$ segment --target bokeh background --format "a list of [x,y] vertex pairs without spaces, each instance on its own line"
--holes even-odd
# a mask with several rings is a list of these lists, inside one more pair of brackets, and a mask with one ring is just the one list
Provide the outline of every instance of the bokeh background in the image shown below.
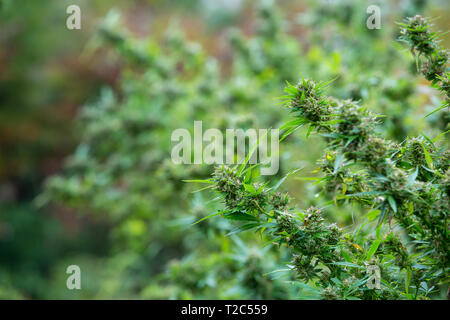
[[[436,114],[424,120],[423,115],[439,106],[439,95],[418,75],[413,58],[399,41],[396,22],[415,14],[433,17],[436,30],[449,31],[449,2],[420,0],[370,1],[330,0],[326,1],[164,0],[103,1],[91,0],[49,1],[1,0],[0,10],[0,299],[224,299],[286,299],[315,298],[289,284],[290,275],[272,276],[289,261],[284,250],[262,246],[266,241],[253,235],[225,236],[233,227],[230,222],[212,219],[196,224],[191,223],[218,210],[212,191],[194,192],[201,187],[182,180],[206,178],[214,167],[203,165],[174,165],[170,159],[172,131],[177,128],[193,129],[193,120],[201,120],[208,128],[277,128],[290,116],[275,99],[282,95],[285,81],[296,82],[300,75],[318,80],[337,78],[328,92],[336,97],[360,100],[375,112],[388,115],[379,128],[392,139],[402,141],[407,134],[426,133],[431,136],[448,128],[448,113]],[[323,144],[318,138],[305,139],[302,130],[282,142],[280,171],[275,180],[293,168],[304,167],[301,173],[283,185],[300,207],[321,202],[314,186],[301,176],[311,176]],[[358,219],[359,208],[344,207],[326,212],[330,219],[345,227]],[[66,286],[66,267],[73,264],[81,266],[82,290],[68,290]],[[66,8],[72,4],[80,5],[82,15],[82,30],[68,30]],[[379,5],[382,13],[381,30],[368,30],[366,7],[371,4]],[[441,37],[444,46],[449,48],[450,36],[444,33]]]

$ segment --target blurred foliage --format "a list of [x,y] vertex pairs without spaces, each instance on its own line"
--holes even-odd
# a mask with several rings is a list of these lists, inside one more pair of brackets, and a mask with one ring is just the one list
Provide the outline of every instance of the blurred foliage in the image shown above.
[[[275,106],[286,81],[296,81],[299,75],[320,80],[336,79],[329,93],[338,98],[360,100],[376,112],[387,115],[380,128],[391,139],[400,142],[410,133],[424,132],[432,137],[449,123],[439,112],[423,120],[422,115],[439,106],[438,92],[426,89],[416,71],[414,58],[394,41],[398,36],[396,22],[411,14],[426,13],[426,1],[378,1],[382,8],[382,30],[366,29],[366,1],[281,1],[276,5],[271,1],[192,1],[147,1],[125,2],[75,1],[82,7],[84,32],[65,30],[65,8],[71,1],[29,2],[3,0],[0,15],[0,89],[2,126],[0,130],[0,298],[146,298],[161,299],[218,298],[283,299],[308,297],[290,285],[291,275],[274,276],[272,271],[283,268],[290,258],[286,249],[261,248],[269,239],[245,234],[224,236],[234,229],[231,222],[214,219],[192,224],[219,209],[211,193],[191,193],[197,189],[182,180],[210,176],[212,167],[204,165],[175,165],[171,160],[171,132],[179,127],[193,131],[193,120],[202,120],[205,128],[277,128],[289,117]],[[323,142],[313,137],[307,140],[290,135],[284,146],[277,180],[292,169],[303,165],[306,176],[317,167],[310,163],[319,158]],[[302,207],[317,204],[316,188],[301,180],[289,180],[283,186]],[[325,211],[325,215],[340,224],[349,225],[361,209],[344,207]],[[65,267],[78,264],[82,271],[82,291],[67,291]]]

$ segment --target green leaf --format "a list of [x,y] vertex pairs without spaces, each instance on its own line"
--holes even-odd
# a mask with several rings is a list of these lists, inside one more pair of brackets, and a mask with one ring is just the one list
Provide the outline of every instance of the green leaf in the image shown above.
[[253,154],[257,148],[261,140],[265,138],[269,131],[270,130],[267,130],[264,135],[261,136],[254,144],[246,157],[239,170],[238,175],[240,177],[245,167]]
[[397,205],[395,200],[392,196],[388,196],[388,200],[389,204],[394,212],[397,213]]
[[224,214],[224,218],[232,220],[251,221],[259,221],[259,219],[253,216],[246,213],[236,212],[232,213],[228,213]]
[[348,267],[361,268],[359,269],[363,268],[359,265],[349,262],[335,262],[332,264],[336,265]]
[[200,189],[193,191],[192,192],[192,193],[196,193],[204,190],[213,188],[216,186],[212,185],[209,185],[211,186],[204,187]]
[[216,212],[205,217],[200,219],[200,220],[197,221],[192,224],[193,225],[197,224],[202,221],[212,217],[220,214],[224,212],[218,211],[220,212]]
[[252,194],[252,195],[256,194],[256,191],[253,185],[251,184],[246,184],[244,183],[243,185],[246,191]]
[[300,124],[302,125],[299,125],[295,127],[291,127],[284,132],[282,138],[281,136],[280,141],[282,141],[288,136],[300,128],[303,127],[304,124]]
[[279,128],[280,131],[291,127],[296,127],[307,122],[307,120],[303,118],[299,118],[289,121]]
[[369,221],[373,221],[374,220],[378,217],[381,212],[380,210],[372,210],[367,213],[367,217]]
[[434,110],[426,115],[425,116],[424,118],[426,118],[431,115],[449,106],[447,104],[443,104],[443,105]]
[[408,267],[406,272],[407,274],[405,281],[405,290],[406,294],[409,294],[409,288],[412,275],[411,269],[409,268]]
[[444,132],[435,137],[435,138],[431,141],[436,142],[440,139],[439,138],[450,132],[450,130],[448,130]]
[[408,178],[408,182],[407,184],[408,186],[412,185],[415,181],[418,175],[418,167],[416,167],[416,168],[413,172]]
[[[278,269],[264,274],[264,276],[270,276],[270,279],[274,280],[277,279],[288,276],[292,271],[292,270],[288,268],[283,268],[285,269]],[[276,273],[276,275],[272,275],[275,273]]]
[[386,203],[384,202],[382,206],[381,212],[379,218],[377,225],[377,227],[381,225],[383,223],[387,209]]
[[288,177],[302,169],[304,168],[299,168],[294,170],[293,170],[289,172],[281,179],[280,180],[272,189],[274,191],[276,191],[280,186]]
[[244,225],[243,225],[236,228],[229,232],[229,233],[225,235],[228,236],[242,232],[248,230],[252,229],[259,226],[259,223],[249,223]]
[[434,170],[433,162],[431,156],[427,150],[423,143],[421,143],[422,149],[423,147],[426,162],[430,169]]
[[297,177],[299,178],[295,178],[295,180],[306,181],[316,181],[320,179],[321,178],[315,177]]
[[306,139],[308,139],[314,127],[313,123],[312,125],[311,123],[306,134]]
[[422,132],[420,132],[423,137],[434,147],[434,144],[432,140]]
[[258,163],[251,166],[244,170],[243,175],[245,172],[245,176],[244,181],[246,183],[251,181],[252,179],[253,173],[253,169],[259,165],[261,164],[259,163]]
[[382,225],[379,225],[376,229],[376,236],[379,241],[381,239],[382,231]]
[[305,98],[305,94],[303,90],[301,96],[300,100],[300,104],[302,104]]
[[352,198],[353,197],[362,197],[373,196],[380,195],[384,194],[384,192],[378,191],[368,191],[366,192],[362,192],[350,194],[345,195],[344,197]]
[[342,153],[340,153],[336,158],[334,164],[334,169],[333,174],[336,174],[339,168],[342,163],[342,162],[344,159],[345,155]]
[[347,262],[351,262],[352,260],[350,256],[346,251],[342,251],[341,253],[344,258]]
[[194,183],[207,183],[212,184],[215,182],[211,180],[182,180],[183,182]]
[[366,258],[366,260],[370,260],[378,248],[382,240],[380,239],[374,241],[368,251]]

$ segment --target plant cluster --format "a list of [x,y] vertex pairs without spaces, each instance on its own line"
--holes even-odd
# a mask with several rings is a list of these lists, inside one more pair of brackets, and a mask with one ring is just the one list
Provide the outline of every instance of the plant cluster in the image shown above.
[[[425,122],[415,118],[410,111],[423,104],[415,98],[417,78],[409,76],[399,68],[403,62],[399,51],[385,46],[392,40],[392,27],[388,24],[375,34],[359,27],[367,6],[366,1],[336,1],[328,19],[322,20],[325,4],[314,2],[307,6],[310,19],[286,20],[272,1],[262,1],[255,8],[256,17],[254,32],[245,29],[232,31],[227,39],[218,36],[214,43],[224,42],[224,51],[210,50],[211,40],[188,35],[204,44],[188,41],[178,25],[172,23],[165,34],[138,38],[131,33],[116,11],[111,12],[87,46],[84,54],[103,57],[106,66],[116,66],[120,71],[116,82],[110,83],[92,100],[80,109],[79,143],[59,174],[48,178],[44,191],[37,199],[41,212],[48,210],[65,221],[67,212],[79,225],[75,235],[66,234],[75,244],[67,244],[58,237],[53,238],[69,257],[59,255],[45,261],[49,268],[41,278],[49,282],[49,290],[27,290],[30,268],[18,274],[14,261],[25,261],[3,253],[11,251],[0,246],[1,255],[10,269],[0,277],[0,288],[12,274],[11,283],[25,283],[17,288],[38,297],[124,298],[296,298],[297,285],[303,289],[299,297],[320,296],[322,292],[310,284],[320,275],[326,297],[378,296],[365,289],[354,294],[330,283],[341,279],[346,286],[355,279],[344,281],[346,269],[355,268],[354,279],[367,272],[346,261],[329,276],[324,263],[333,268],[332,260],[342,263],[342,256],[358,254],[379,239],[368,231],[369,222],[357,235],[348,234],[346,225],[352,218],[347,199],[335,197],[336,192],[347,196],[356,190],[366,190],[370,176],[363,168],[347,167],[348,161],[372,161],[372,153],[379,159],[379,171],[385,166],[383,155],[400,144],[412,126],[423,128]],[[344,160],[338,141],[327,152],[319,164],[324,172],[325,198],[340,205],[331,211],[342,229],[327,223],[331,210],[310,194],[316,191],[302,182],[291,187],[289,195],[269,188],[265,179],[256,181],[257,170],[245,171],[245,178],[228,170],[216,173],[225,201],[235,211],[222,213],[229,219],[202,219],[220,207],[203,193],[190,194],[194,187],[181,181],[194,177],[209,177],[212,167],[175,165],[170,158],[170,135],[175,128],[191,128],[195,119],[213,128],[272,128],[280,126],[289,116],[273,107],[273,100],[286,80],[294,81],[300,71],[310,79],[338,78],[326,91],[337,98],[325,97],[324,86],[307,80],[304,97],[296,96],[295,113],[308,120],[293,120],[307,128],[310,123],[331,143],[336,130],[348,136],[363,134],[366,140],[348,142],[349,151]],[[275,230],[277,238],[290,231],[289,248],[270,246],[260,249],[268,240],[234,230],[233,219],[265,218],[257,211],[274,210],[272,223],[279,221],[283,228]],[[278,178],[298,166],[298,159],[316,158],[318,139],[301,140],[288,133],[299,127],[291,122],[286,127],[286,139]],[[95,279],[79,293],[60,289],[68,259],[75,260]],[[417,142],[404,159],[418,159],[418,181],[434,175],[428,171],[426,155],[418,157],[411,150],[420,153]],[[303,212],[289,208],[289,200],[300,195],[303,208],[313,205],[321,208]],[[360,109],[359,104],[345,99],[366,101],[374,112],[389,113],[392,117],[380,118]],[[303,281],[286,282],[296,275],[282,268],[287,258],[303,279],[310,279],[309,285]],[[445,158],[439,160],[426,138],[419,138],[432,154],[435,167],[445,165]],[[12,209],[11,214],[2,218],[14,228],[22,222]],[[36,221],[30,219],[20,233],[28,240]],[[395,141],[389,143],[365,127],[369,124]],[[394,4],[389,15],[402,15],[400,6]],[[394,252],[386,240],[378,246],[387,252]],[[289,13],[298,10],[295,3],[287,3]],[[33,259],[38,254],[16,249]],[[400,270],[389,267],[384,273],[394,274]],[[347,119],[347,124],[336,117],[336,112]],[[323,248],[314,248],[321,241],[328,244]],[[303,229],[304,215],[309,216],[307,226]],[[372,219],[378,214],[376,209],[367,216]],[[335,173],[335,159],[342,164]],[[396,250],[392,259],[404,256]],[[398,263],[411,261],[408,255]],[[295,253],[290,252],[294,245],[299,247]],[[225,178],[233,174],[232,184]],[[278,211],[287,214],[278,219]],[[309,242],[303,246],[300,236]],[[286,94],[296,94],[295,87]],[[301,234],[296,233],[296,227],[302,228]],[[242,216],[242,209],[250,213]]]
[[[369,210],[362,225],[351,232],[345,232],[334,224],[326,223],[321,209],[316,207],[300,210],[289,206],[288,194],[279,194],[276,190],[288,175],[273,187],[258,183],[257,167],[244,164],[237,168],[218,167],[211,179],[204,182],[213,184],[224,200],[225,210],[218,212],[226,219],[246,221],[233,231],[255,230],[267,235],[272,244],[288,246],[292,253],[292,260],[288,268],[294,271],[298,281],[324,299],[423,299],[428,297],[433,290],[443,290],[449,283],[449,240],[448,209],[450,205],[449,182],[450,174],[449,151],[436,143],[443,134],[431,139],[426,136],[410,137],[401,143],[386,139],[376,131],[380,117],[355,101],[338,99],[325,95],[325,88],[328,84],[302,78],[297,85],[288,84],[286,88],[285,105],[295,119],[281,127],[286,130],[284,137],[303,126],[308,126],[307,136],[314,132],[325,139],[327,146],[323,159],[318,164],[323,176],[316,179],[332,197],[331,204],[338,206],[358,205]],[[426,20],[418,16],[410,19],[402,31],[402,39],[408,40],[414,52],[426,55],[427,61],[422,70],[426,78],[436,83],[447,99],[447,55],[435,40],[436,35],[428,30]],[[371,264],[381,269],[381,288],[372,288],[366,284],[372,280],[367,268]],[[368,238],[360,232],[366,226],[373,226]]]
[[[440,111],[450,105],[450,74],[447,65],[449,55],[448,51],[440,47],[437,33],[430,30],[431,26],[428,21],[419,15],[409,18],[407,18],[405,22],[400,24],[401,28],[400,34],[403,41],[407,42],[410,47],[412,54],[417,58],[416,63],[421,72],[427,80],[432,82],[436,87],[443,94],[445,99],[443,105],[432,112]],[[446,124],[448,126],[448,116]]]

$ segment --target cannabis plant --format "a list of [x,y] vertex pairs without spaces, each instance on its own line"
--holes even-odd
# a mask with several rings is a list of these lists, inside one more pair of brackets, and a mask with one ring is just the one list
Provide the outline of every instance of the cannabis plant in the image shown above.
[[[255,237],[250,233],[236,233],[233,219],[249,218],[257,203],[262,208],[270,203],[264,199],[266,191],[246,204],[247,216],[223,214],[230,219],[210,219],[191,225],[219,209],[220,204],[195,191],[194,186],[181,182],[192,177],[205,178],[213,173],[213,168],[205,165],[175,165],[170,158],[170,141],[172,131],[178,128],[192,129],[193,120],[201,120],[209,128],[276,128],[290,117],[273,107],[273,97],[278,95],[286,80],[294,81],[300,71],[310,78],[319,79],[338,78],[327,90],[338,99],[364,99],[378,112],[390,111],[397,116],[390,118],[380,118],[380,128],[398,143],[405,137],[405,133],[417,120],[405,116],[417,103],[414,98],[416,78],[402,73],[402,79],[397,78],[404,62],[397,50],[382,51],[385,42],[392,40],[392,28],[388,26],[374,39],[370,32],[348,27],[347,22],[330,19],[326,24],[309,26],[313,32],[298,34],[299,27],[293,22],[284,19],[281,11],[269,1],[261,1],[256,10],[257,18],[254,35],[237,29],[229,33],[230,64],[214,57],[198,43],[188,41],[175,23],[161,36],[138,38],[129,32],[116,11],[111,12],[85,50],[85,54],[105,52],[108,63],[120,66],[118,81],[114,86],[105,86],[96,99],[81,107],[79,120],[81,131],[80,143],[59,174],[47,179],[45,191],[38,199],[39,204],[73,211],[75,215],[102,225],[108,242],[105,257],[84,257],[79,253],[73,258],[89,265],[89,271],[101,280],[92,282],[94,287],[83,290],[84,297],[207,298],[295,298],[298,282],[288,283],[296,275],[283,270],[284,263],[291,255],[291,248],[270,246],[258,251],[270,239]],[[308,149],[308,160],[321,150],[316,148],[318,139],[301,140],[290,134],[284,142],[280,171],[273,179],[278,179],[295,167]],[[351,201],[333,197],[332,180],[323,196],[340,207],[322,209],[327,219],[333,211],[340,225],[352,217],[347,205]],[[291,188],[290,197],[303,193],[302,206],[321,206],[320,199],[309,195],[316,191],[301,184]],[[285,194],[277,194],[274,199],[278,211],[290,211]],[[370,237],[367,223],[352,243],[362,245],[364,237]],[[308,12],[320,17],[322,5],[313,4]],[[331,41],[324,41],[331,24],[337,36]],[[257,178],[257,170],[250,170],[245,173],[252,182]],[[351,24],[355,25],[361,21],[361,15],[351,15]],[[365,13],[365,1],[358,1],[358,12]],[[309,107],[305,112],[313,117],[315,111]],[[341,14],[345,14],[347,6],[337,8]],[[230,204],[240,204],[229,195]],[[341,50],[341,41],[346,47],[345,55]],[[267,178],[260,178],[259,183],[268,183]],[[297,127],[287,125],[288,133]],[[368,73],[368,79],[360,77],[364,72]],[[92,244],[99,240],[85,239]],[[304,287],[312,295],[316,294],[309,288]],[[94,267],[99,260],[102,268]],[[359,250],[352,244],[349,250]],[[330,114],[329,127],[334,118]]]
[[[277,272],[292,271],[296,277],[293,283],[311,297],[327,299],[426,299],[447,288],[449,277],[449,244],[448,209],[450,205],[450,174],[449,151],[439,142],[445,135],[441,134],[432,139],[426,136],[408,137],[402,142],[391,141],[376,130],[382,118],[354,100],[341,100],[327,95],[327,88],[332,84],[302,78],[296,85],[287,84],[283,98],[286,107],[294,118],[282,127],[286,136],[303,126],[308,127],[306,135],[317,134],[325,140],[327,146],[318,165],[321,176],[313,179],[322,187],[322,193],[330,196],[331,200],[319,206],[299,209],[292,205],[288,194],[279,192],[278,188],[292,172],[273,186],[260,181],[257,166],[240,165],[233,168],[223,166],[217,167],[211,179],[203,181],[217,189],[225,208],[215,214],[227,219],[245,221],[231,233],[252,230],[266,236],[269,245],[288,248],[292,255],[286,269]],[[448,112],[449,93],[448,52],[440,48],[436,33],[431,31],[427,20],[418,15],[401,24],[401,39],[407,42],[417,59],[417,64],[425,78],[441,91],[445,101],[438,111]],[[333,206],[348,208],[355,205],[365,212],[362,223],[351,228],[342,228],[326,220],[325,212],[333,212]]]

